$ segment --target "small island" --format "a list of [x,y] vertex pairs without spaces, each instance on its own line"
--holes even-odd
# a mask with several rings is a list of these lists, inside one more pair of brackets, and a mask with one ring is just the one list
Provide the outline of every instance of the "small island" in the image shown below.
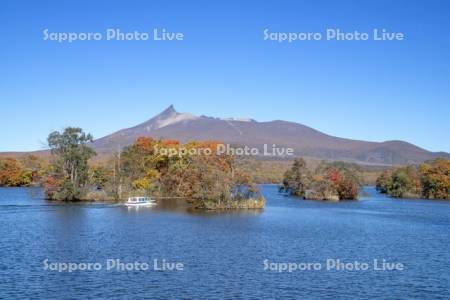
[[384,193],[396,198],[417,198],[450,200],[450,159],[438,158],[418,165],[409,165],[404,167],[400,167],[384,171],[376,180],[376,188],[380,193]]
[[361,184],[361,180],[358,176],[358,168],[354,165],[341,162],[337,162],[331,163],[323,162],[317,166],[314,170],[310,170],[307,166],[305,160],[301,158],[297,158],[290,169],[284,174],[284,178],[279,191],[305,199],[312,200],[340,201],[343,200],[357,200]]

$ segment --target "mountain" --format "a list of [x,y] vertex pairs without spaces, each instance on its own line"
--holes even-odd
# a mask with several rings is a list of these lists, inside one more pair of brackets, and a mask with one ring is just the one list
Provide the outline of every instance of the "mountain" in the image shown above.
[[279,120],[267,122],[258,122],[252,119],[238,119],[230,118],[226,119],[203,116],[197,116],[187,113],[178,113],[172,105],[160,114],[145,122],[136,126],[118,131],[112,134],[96,140],[91,144],[98,153],[110,153],[132,143],[140,136],[175,139],[185,142],[191,140],[218,140],[235,145],[245,145],[261,149],[265,143],[270,146],[275,143],[277,147],[293,147],[295,156],[303,156],[312,158],[332,160],[340,160],[364,164],[387,165],[417,163],[437,157],[450,157],[450,154],[442,152],[431,152],[403,141],[372,142],[348,139],[331,136],[301,124]]

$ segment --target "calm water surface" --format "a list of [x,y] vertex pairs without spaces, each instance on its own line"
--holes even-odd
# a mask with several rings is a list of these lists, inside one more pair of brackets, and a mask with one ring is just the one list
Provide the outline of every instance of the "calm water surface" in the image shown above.
[[[364,188],[367,194],[360,202],[326,203],[300,200],[278,194],[276,186],[262,186],[267,202],[266,208],[262,212],[218,213],[194,213],[171,203],[148,209],[128,209],[122,206],[109,204],[55,204],[42,200],[42,190],[29,188],[0,188],[0,298],[169,298],[173,299],[192,298],[241,299],[290,298],[347,299],[351,298],[428,299],[448,299],[450,292],[450,202],[423,200],[394,200],[376,194],[373,188]],[[318,271],[279,272],[264,270],[264,259],[273,262],[319,262],[325,267]],[[103,266],[101,271],[58,272],[44,269],[45,258],[52,262],[100,262]],[[148,262],[152,269],[146,271],[106,271],[106,259],[119,259],[125,262]],[[368,271],[326,271],[326,259],[339,259],[343,262],[368,262],[371,267]],[[184,271],[153,271],[153,259],[184,263]],[[405,271],[376,271],[372,269],[374,259],[403,263]]]

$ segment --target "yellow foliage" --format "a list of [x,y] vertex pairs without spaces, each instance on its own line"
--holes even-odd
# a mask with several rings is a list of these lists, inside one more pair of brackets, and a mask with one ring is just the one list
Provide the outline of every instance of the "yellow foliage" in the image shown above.
[[151,184],[151,183],[148,179],[144,178],[140,178],[132,182],[132,184],[133,188],[138,189],[142,189],[146,190],[150,188]]

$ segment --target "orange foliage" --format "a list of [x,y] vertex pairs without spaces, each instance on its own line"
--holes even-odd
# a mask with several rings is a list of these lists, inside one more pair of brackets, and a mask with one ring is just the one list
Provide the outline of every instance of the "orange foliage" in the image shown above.
[[46,179],[46,184],[47,188],[52,189],[57,189],[59,186],[59,184],[55,177],[51,176],[48,176]]
[[181,143],[177,140],[173,140],[167,139],[169,140],[162,140],[161,143],[163,147],[168,147],[166,148],[174,147],[178,147],[180,144]]
[[153,149],[155,142],[152,138],[146,137],[140,137],[136,140],[135,145],[137,148],[146,152],[150,152],[154,150]]
[[0,186],[18,186],[27,185],[31,183],[32,175],[31,171],[25,169],[16,158],[6,158],[0,160]]

